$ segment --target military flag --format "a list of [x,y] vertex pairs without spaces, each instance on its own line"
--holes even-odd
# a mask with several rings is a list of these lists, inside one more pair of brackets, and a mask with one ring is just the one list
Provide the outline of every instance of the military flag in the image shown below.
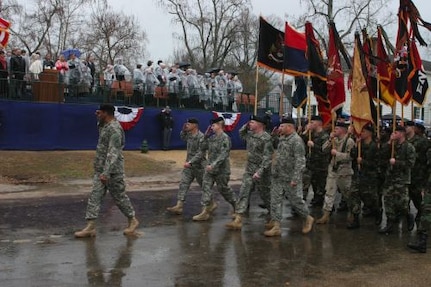
[[309,65],[308,72],[311,77],[312,85],[312,89],[318,103],[318,108],[319,114],[323,120],[323,125],[327,125],[331,120],[331,106],[327,96],[327,91],[326,74],[327,70],[323,62],[322,55],[320,48],[319,43],[315,37],[312,25],[309,21],[305,24],[306,38],[307,46],[306,55]]
[[352,74],[351,106],[350,109],[353,126],[356,133],[360,134],[364,126],[369,123],[373,122],[373,106],[375,110],[375,108],[371,98],[369,95],[366,82],[366,79],[364,75],[365,64],[361,58],[362,50],[362,46],[358,33],[355,34],[355,41],[353,61]]
[[338,44],[340,43],[338,33],[335,26],[335,22],[330,22],[329,27],[328,59],[327,84],[327,94],[329,102],[331,107],[331,111],[334,112],[340,108],[345,101],[345,96],[344,75],[341,64]]
[[410,51],[411,67],[412,65],[411,71],[409,75],[409,82],[410,88],[412,95],[412,100],[420,106],[422,106],[425,100],[426,95],[429,86],[427,78],[423,68],[421,59],[415,42],[411,40],[410,45]]
[[292,101],[292,106],[296,108],[300,108],[306,103],[307,97],[307,79],[302,76],[298,76],[294,78],[296,89],[293,94]]
[[302,33],[298,31],[286,22],[285,24],[284,53],[284,63],[283,68],[285,73],[295,76],[308,76],[308,62],[305,56],[307,45],[305,37],[305,33]]
[[281,31],[275,28],[264,19],[260,16],[259,42],[258,52],[257,65],[264,68],[278,72],[283,72],[284,50],[283,46],[284,40],[284,33]]
[[390,106],[394,106],[395,100],[394,95],[390,91],[390,79],[391,67],[390,60],[385,47],[383,43],[383,38],[384,32],[382,27],[378,25],[377,31],[378,29],[377,41],[376,46],[377,46],[376,50],[377,62],[376,66],[377,72],[377,77],[379,82],[379,86],[380,98],[383,102]]
[[0,47],[6,47],[8,43],[10,34],[9,29],[11,25],[10,22],[0,17]]

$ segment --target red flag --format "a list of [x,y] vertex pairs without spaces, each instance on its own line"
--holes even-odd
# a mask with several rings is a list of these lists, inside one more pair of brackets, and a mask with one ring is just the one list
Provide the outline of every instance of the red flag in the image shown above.
[[341,64],[338,46],[338,33],[335,26],[334,22],[329,23],[329,33],[328,62],[327,85],[327,94],[329,102],[331,107],[331,111],[334,112],[342,106],[345,101],[345,96],[344,75]]
[[2,47],[6,47],[8,43],[9,39],[9,35],[10,35],[9,31],[9,27],[11,26],[10,22],[0,17],[0,46]]
[[284,62],[283,67],[285,72],[291,75],[296,76],[308,76],[308,62],[305,56],[307,45],[305,37],[305,33],[301,33],[295,29],[286,22],[285,24],[284,53]]
[[331,107],[327,95],[326,72],[327,70],[323,63],[322,54],[320,49],[319,42],[315,38],[313,28],[311,23],[307,22],[305,26],[306,34],[307,47],[307,51],[306,55],[309,63],[309,73],[311,77],[312,83],[312,89],[318,103],[318,108],[319,114],[323,120],[323,125],[327,125],[331,120]]

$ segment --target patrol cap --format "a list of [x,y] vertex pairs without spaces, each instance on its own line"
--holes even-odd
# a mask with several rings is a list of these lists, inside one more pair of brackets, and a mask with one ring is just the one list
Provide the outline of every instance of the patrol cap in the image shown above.
[[220,116],[216,118],[210,120],[210,123],[213,124],[220,122],[224,122],[224,118]]
[[404,125],[404,126],[408,127],[406,126],[410,126],[414,127],[415,126],[415,122],[411,121],[406,121]]
[[314,121],[319,121],[323,122],[323,120],[321,116],[319,115],[313,115],[312,117],[311,115],[311,120]]
[[347,129],[350,125],[350,123],[348,122],[337,121],[335,124],[336,127],[342,127]]
[[282,117],[281,124],[288,123],[286,124],[291,124],[295,125],[295,122],[293,118],[291,117],[284,117],[283,119]]
[[371,132],[374,132],[374,128],[373,124],[369,123],[370,124],[366,124],[363,129]]
[[252,115],[251,117],[250,115],[250,120],[253,120],[263,124],[266,125],[266,123],[265,119],[264,119],[261,117],[255,116],[257,115]]
[[110,113],[108,114],[114,115],[115,109],[115,107],[111,104],[101,104],[99,108],[100,111],[104,111]]
[[395,129],[395,131],[406,132],[406,130],[404,126],[398,125],[397,125]]
[[187,121],[187,123],[195,124],[199,124],[199,123],[198,119],[194,118],[188,118]]

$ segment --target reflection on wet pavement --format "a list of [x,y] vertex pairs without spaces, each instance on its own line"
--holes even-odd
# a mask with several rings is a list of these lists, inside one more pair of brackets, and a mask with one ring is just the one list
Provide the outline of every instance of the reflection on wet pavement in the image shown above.
[[[82,226],[85,207],[85,197],[56,198],[38,201],[0,202],[0,281],[2,286],[173,286],[181,287],[208,286],[248,287],[257,286],[428,286],[431,281],[431,261],[428,254],[412,254],[404,247],[411,234],[404,231],[387,236],[378,234],[372,218],[363,218],[360,230],[349,230],[345,228],[345,214],[334,214],[329,225],[315,225],[310,235],[301,235],[302,220],[295,217],[283,220],[281,238],[267,238],[262,235],[264,228],[263,210],[257,207],[258,199],[253,197],[250,213],[241,232],[226,230],[223,225],[230,221],[228,205],[220,198],[220,206],[212,219],[207,222],[192,222],[191,217],[200,210],[199,192],[192,191],[186,203],[184,216],[173,216],[166,213],[164,208],[171,205],[174,199],[175,191],[160,192],[139,192],[130,194],[142,224],[143,237],[129,238],[122,235],[126,220],[107,197],[98,224],[97,238],[79,240],[73,239],[73,231]],[[285,219],[289,213],[289,209],[285,208]],[[320,214],[320,210],[312,210],[315,215]]]

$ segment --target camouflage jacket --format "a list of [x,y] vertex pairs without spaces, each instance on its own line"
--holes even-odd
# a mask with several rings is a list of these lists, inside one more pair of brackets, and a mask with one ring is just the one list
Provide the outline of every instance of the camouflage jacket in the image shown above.
[[105,125],[99,127],[99,137],[97,146],[96,151],[96,156],[94,162],[94,169],[96,173],[100,173],[103,175],[108,176],[111,174],[119,174],[124,173],[124,158],[122,153],[125,143],[125,136],[124,131],[121,126],[117,120],[113,120]]
[[352,163],[352,167],[354,171],[354,179],[359,180],[362,182],[366,182],[373,183],[377,182],[378,175],[377,170],[379,159],[379,153],[376,141],[371,141],[368,145],[362,141],[360,146],[361,150],[361,155],[362,161],[359,167],[357,163],[358,154],[359,156],[358,146],[354,147],[351,152]]
[[204,140],[202,144],[200,153],[203,153],[203,155],[199,154],[199,156],[203,156],[208,152],[208,165],[212,165],[212,170],[208,173],[213,174],[219,174],[221,173],[226,174],[230,174],[230,158],[229,160],[231,146],[231,142],[230,137],[224,132],[219,135],[213,133],[209,138],[204,137]]
[[[317,132],[311,133],[311,141],[313,141],[314,145],[311,149],[306,145],[307,161],[307,168],[311,170],[326,170],[328,167],[330,159],[330,154],[329,150],[323,150],[322,148],[325,142],[329,139],[329,135],[326,131],[322,130],[321,132]],[[308,133],[302,136],[303,140],[307,145],[308,139]]]
[[285,136],[280,136],[278,140],[278,144],[277,149],[275,152],[275,158],[272,167],[272,178],[283,178],[283,180],[290,182],[290,181],[301,182],[302,180],[302,174],[305,168],[305,147],[303,142],[300,136],[296,133],[292,133],[291,135]]
[[187,143],[187,151],[186,162],[190,162],[192,168],[203,168],[206,164],[206,159],[204,154],[199,152],[201,151],[200,150],[204,140],[204,134],[200,131],[199,130],[196,134],[192,134],[181,130],[180,134],[180,138]]
[[428,141],[424,136],[414,135],[411,139],[407,139],[408,142],[412,144],[415,150],[416,154],[416,158],[415,163],[411,171],[411,182],[414,183],[418,182],[418,184],[425,184],[428,176],[427,171],[427,159],[426,154],[429,147]]
[[247,158],[246,172],[253,174],[256,172],[261,176],[265,172],[270,171],[272,161],[272,157],[274,150],[272,144],[271,137],[266,131],[261,134],[256,134],[252,132],[247,129],[247,125],[243,125],[239,131],[241,139],[246,140]]
[[[407,140],[401,144],[394,144],[394,152],[395,164],[393,165],[388,164],[386,171],[386,175],[385,180],[386,184],[391,184],[395,183],[404,184],[410,184],[411,180],[411,168],[415,165],[416,153],[414,147]],[[391,156],[391,145],[387,144],[383,148],[382,146],[383,152],[382,159],[388,161]]]
[[[328,173],[332,173],[332,174],[336,173],[338,175],[344,176],[353,174],[352,164],[351,151],[354,147],[355,143],[353,139],[347,134],[343,138],[339,139],[334,137],[334,147],[337,151],[336,155],[331,157],[328,169]],[[328,139],[324,144],[322,148],[323,150],[330,151],[332,148],[332,142]]]

